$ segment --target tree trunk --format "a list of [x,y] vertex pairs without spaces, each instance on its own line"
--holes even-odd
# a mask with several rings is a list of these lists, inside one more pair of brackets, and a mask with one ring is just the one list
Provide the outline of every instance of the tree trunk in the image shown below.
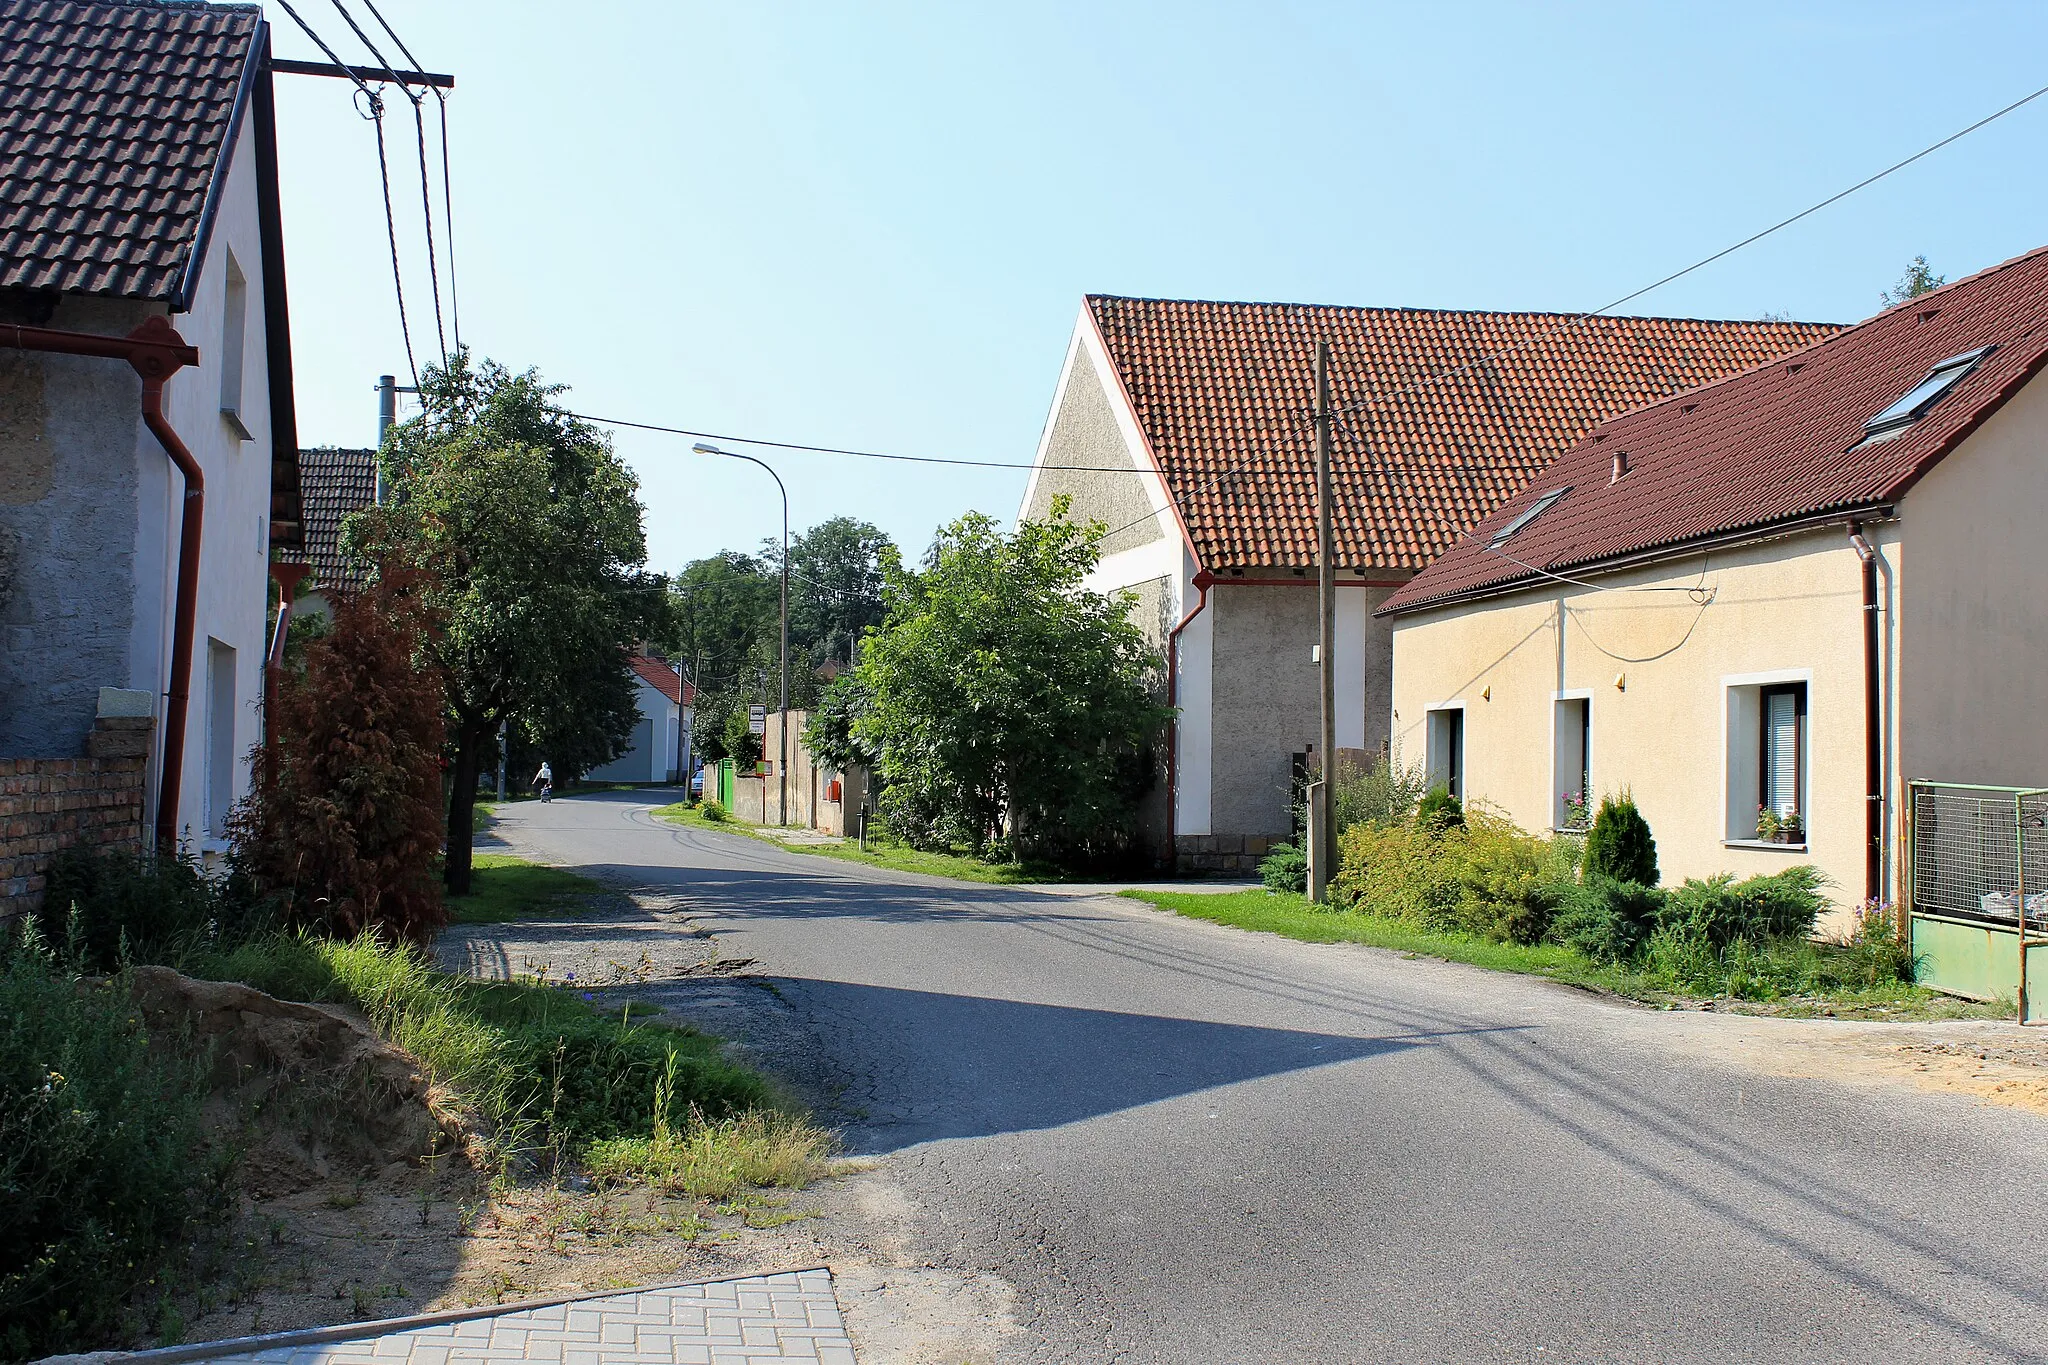
[[452,766],[444,866],[444,886],[448,896],[468,895],[471,885],[473,858],[473,818],[481,730],[476,726],[462,722],[458,727],[455,762]]

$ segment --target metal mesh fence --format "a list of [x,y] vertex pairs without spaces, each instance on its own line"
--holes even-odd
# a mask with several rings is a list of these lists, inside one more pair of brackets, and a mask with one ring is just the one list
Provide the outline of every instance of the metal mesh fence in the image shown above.
[[2028,929],[2048,929],[2048,791],[1951,786],[1916,782],[1911,789],[1912,816],[1911,883],[1913,906],[1918,911],[1996,923],[2025,924]]

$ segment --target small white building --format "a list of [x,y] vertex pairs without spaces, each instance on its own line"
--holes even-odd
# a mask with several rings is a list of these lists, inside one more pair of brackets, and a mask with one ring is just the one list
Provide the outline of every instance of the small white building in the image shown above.
[[694,688],[664,659],[657,655],[639,654],[628,659],[634,676],[640,716],[626,751],[611,762],[584,775],[585,780],[594,782],[663,784],[677,782],[686,753],[694,708]]
[[[199,849],[216,846],[250,778],[247,756],[258,740],[272,549],[299,546],[296,437],[267,24],[254,6],[51,3],[0,7],[0,124],[8,154],[0,169],[0,323],[9,324],[0,354],[0,759],[57,764],[87,754],[89,740],[115,716],[149,737],[136,751],[142,824]],[[180,583],[186,540],[196,540],[197,582]],[[159,390],[163,435],[144,416]],[[15,868],[21,891],[40,877]]]

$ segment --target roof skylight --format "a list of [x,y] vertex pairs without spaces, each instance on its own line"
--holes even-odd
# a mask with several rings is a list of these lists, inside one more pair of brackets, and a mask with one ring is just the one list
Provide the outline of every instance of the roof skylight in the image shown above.
[[1942,360],[1915,386],[1866,422],[1865,429],[1868,438],[1877,438],[1894,434],[1916,421],[1957,383],[1972,371],[1995,347],[1986,346]]
[[1572,490],[1571,486],[1545,492],[1537,501],[1506,525],[1494,533],[1488,543],[1488,550],[1498,550]]

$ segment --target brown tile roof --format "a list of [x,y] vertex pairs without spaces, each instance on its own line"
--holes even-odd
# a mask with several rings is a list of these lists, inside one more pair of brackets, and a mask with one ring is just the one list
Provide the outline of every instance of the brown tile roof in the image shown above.
[[185,303],[179,293],[193,246],[201,233],[216,167],[256,72],[261,15],[256,7],[165,3],[79,3],[74,0],[0,0],[0,285]]
[[1339,404],[1364,398],[1368,406],[1341,422],[1333,450],[1338,566],[1345,569],[1418,570],[1597,422],[1644,403],[1761,362],[1830,333],[1830,325],[1160,300],[1092,296],[1086,301],[1173,495],[1202,567],[1216,569],[1311,566],[1315,561],[1311,367],[1318,338],[1332,344],[1332,390]]
[[[658,690],[671,701],[683,705],[694,704],[694,688],[687,687],[675,669],[659,656],[634,655],[629,657],[629,664],[638,677]],[[688,703],[684,700],[686,691],[689,697]]]
[[314,581],[305,585],[310,589],[322,587],[348,589],[360,586],[365,576],[346,562],[339,547],[342,521],[350,513],[374,504],[376,491],[376,451],[327,447],[301,450],[298,459],[300,490],[304,511],[302,526],[306,559],[314,568]]
[[[1890,504],[2048,363],[2048,246],[1887,311],[1793,355],[1618,418],[1601,427],[1540,475],[1528,489],[1388,600],[1384,610],[1397,611],[1541,577],[1521,565],[1557,572],[1805,518]],[[1998,348],[1897,436],[1865,443],[1865,423],[1919,383],[1939,361],[1989,345]],[[1486,549],[1489,538],[1548,490],[1573,489],[1495,553]],[[1615,452],[1627,452],[1629,473],[1610,483]]]

